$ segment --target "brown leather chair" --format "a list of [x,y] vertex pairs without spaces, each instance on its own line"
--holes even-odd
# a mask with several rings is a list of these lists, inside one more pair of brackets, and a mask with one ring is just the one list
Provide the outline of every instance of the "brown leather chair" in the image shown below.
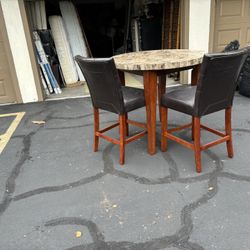
[[[173,140],[195,151],[196,172],[201,172],[201,151],[209,148],[223,142],[227,142],[228,157],[233,158],[231,119],[231,114],[233,99],[239,73],[246,58],[247,54],[247,49],[240,49],[242,50],[232,52],[208,54],[204,55],[203,61],[201,66],[199,79],[197,85],[179,88],[163,95],[161,99],[161,150],[166,152],[167,146],[167,139]],[[200,117],[225,109],[225,133],[216,130],[203,125],[200,122]],[[167,129],[167,114],[168,108],[193,116],[192,123],[171,129]],[[213,133],[221,138],[203,145],[200,144],[200,129],[202,128]],[[189,127],[192,127],[192,136],[195,143],[190,143],[174,135],[172,133]]]
[[[127,113],[134,110],[145,106],[144,90],[132,87],[122,86],[113,58],[85,58],[77,55],[75,58],[86,80],[90,93],[94,110],[94,151],[98,151],[99,137],[120,146],[120,165],[124,164],[125,156],[125,144],[140,138],[146,134],[146,125],[142,123],[134,121],[128,119]],[[99,127],[99,109],[105,110],[119,115],[119,121],[111,126],[101,129]],[[103,133],[117,126],[119,126],[120,136],[120,140],[117,140],[106,135]],[[128,124],[131,124],[143,128],[143,131],[126,139],[128,135]]]

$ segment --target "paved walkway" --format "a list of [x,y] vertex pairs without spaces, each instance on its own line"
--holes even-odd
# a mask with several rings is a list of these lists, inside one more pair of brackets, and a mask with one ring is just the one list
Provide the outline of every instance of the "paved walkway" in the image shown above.
[[[250,250],[250,165],[250,99],[236,95],[233,111],[233,129],[235,158],[227,159],[226,148],[223,144],[206,151],[202,154],[203,171],[199,175],[195,171],[193,152],[171,141],[167,153],[161,153],[158,140],[158,152],[153,156],[147,155],[147,140],[144,138],[128,145],[126,149],[126,165],[119,166],[119,151],[117,147],[101,140],[100,150],[96,153],[92,153],[92,110],[89,98],[74,99],[23,105],[0,106],[0,115],[4,114],[26,112],[20,121],[0,155],[0,250],[62,249],[129,250],[150,250],[163,249],[167,250],[190,249]],[[223,111],[203,118],[204,123],[219,129],[224,129]],[[4,134],[13,124],[15,116],[0,117],[0,134]],[[187,122],[190,118],[175,112],[170,112],[171,126]],[[113,114],[102,112],[102,124],[106,124],[117,119]],[[134,112],[131,116],[141,121],[145,120],[145,111],[142,109]],[[205,132],[201,134],[205,141],[213,138]],[[190,132],[181,132],[181,136],[189,138]],[[117,135],[116,128],[110,135]],[[158,125],[158,139],[160,130]]]

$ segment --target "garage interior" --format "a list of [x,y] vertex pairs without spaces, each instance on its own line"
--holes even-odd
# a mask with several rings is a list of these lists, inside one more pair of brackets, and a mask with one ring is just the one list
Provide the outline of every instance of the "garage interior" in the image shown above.
[[[64,70],[61,60],[63,52],[58,48],[52,25],[54,25],[50,17],[61,16],[66,27],[68,19],[64,19],[62,8],[62,2],[74,6],[73,14],[76,13],[77,20],[86,51],[84,56],[93,57],[110,57],[114,55],[136,51],[162,49],[167,49],[180,48],[180,0],[74,0],[70,1],[48,0],[42,1],[26,0],[26,10],[32,36],[37,36],[34,42],[35,53],[38,59],[38,63],[40,66],[41,80],[43,87],[45,99],[82,96],[88,94],[87,88],[83,78],[79,75],[69,84],[65,81]],[[142,77],[126,74],[126,82],[141,86],[142,82]],[[59,84],[60,91],[55,91],[52,85],[52,90],[47,88],[51,77]],[[174,75],[167,79],[171,83],[175,83],[178,79],[178,75]],[[70,43],[70,35],[67,29],[65,33]],[[69,44],[70,51],[74,52],[74,45]],[[42,44],[37,47],[37,38]],[[46,73],[47,67],[50,67],[50,71]],[[74,25],[69,30],[74,30]],[[72,61],[74,57],[72,53],[71,57]],[[48,74],[47,80],[44,74]],[[44,52],[46,58],[43,59]],[[45,51],[41,53],[40,49]]]

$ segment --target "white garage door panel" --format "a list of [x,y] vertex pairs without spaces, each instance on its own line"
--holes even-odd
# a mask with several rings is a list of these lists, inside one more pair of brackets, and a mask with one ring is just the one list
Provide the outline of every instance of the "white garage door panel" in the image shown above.
[[3,79],[0,79],[0,98],[2,96],[6,96],[5,84]]
[[15,102],[16,100],[16,98],[12,81],[11,79],[9,65],[3,41],[1,31],[0,33],[0,59],[1,57],[0,64],[0,103],[6,103]]
[[217,0],[216,3],[215,27],[214,36],[214,43],[213,50],[217,52],[221,51],[228,43],[236,39],[239,40],[241,47],[243,47],[250,43],[250,0]]
[[243,1],[239,1],[235,0],[236,1],[221,1],[220,6],[220,17],[230,17],[234,16],[240,17],[244,15],[244,8]]
[[249,4],[245,7],[246,11],[246,16],[250,16],[250,3],[247,3]]
[[250,43],[250,26],[247,30],[247,36],[246,41],[249,45]]
[[232,30],[224,29],[218,30],[218,44],[219,46],[224,45],[228,43],[228,40],[230,40],[232,36],[233,37],[236,39],[240,39],[241,37],[241,29],[237,28],[239,29],[230,29]]
[[0,9],[0,104],[5,103],[11,103],[16,102],[16,93],[15,95],[14,87],[11,75],[10,66],[8,58],[7,49],[8,42],[5,28],[4,23],[4,21],[1,8]]

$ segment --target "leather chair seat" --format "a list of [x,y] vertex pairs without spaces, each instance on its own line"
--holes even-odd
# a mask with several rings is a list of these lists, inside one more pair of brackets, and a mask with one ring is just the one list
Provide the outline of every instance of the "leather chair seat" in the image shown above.
[[175,90],[170,91],[162,96],[161,103],[161,105],[168,107],[168,108],[176,110],[190,115],[194,115],[194,107],[196,90],[196,86],[191,86],[185,87],[187,86],[183,87],[180,87]]
[[144,90],[142,89],[132,87],[122,86],[122,90],[124,102],[125,110],[126,112],[130,112],[131,111],[145,106]]

